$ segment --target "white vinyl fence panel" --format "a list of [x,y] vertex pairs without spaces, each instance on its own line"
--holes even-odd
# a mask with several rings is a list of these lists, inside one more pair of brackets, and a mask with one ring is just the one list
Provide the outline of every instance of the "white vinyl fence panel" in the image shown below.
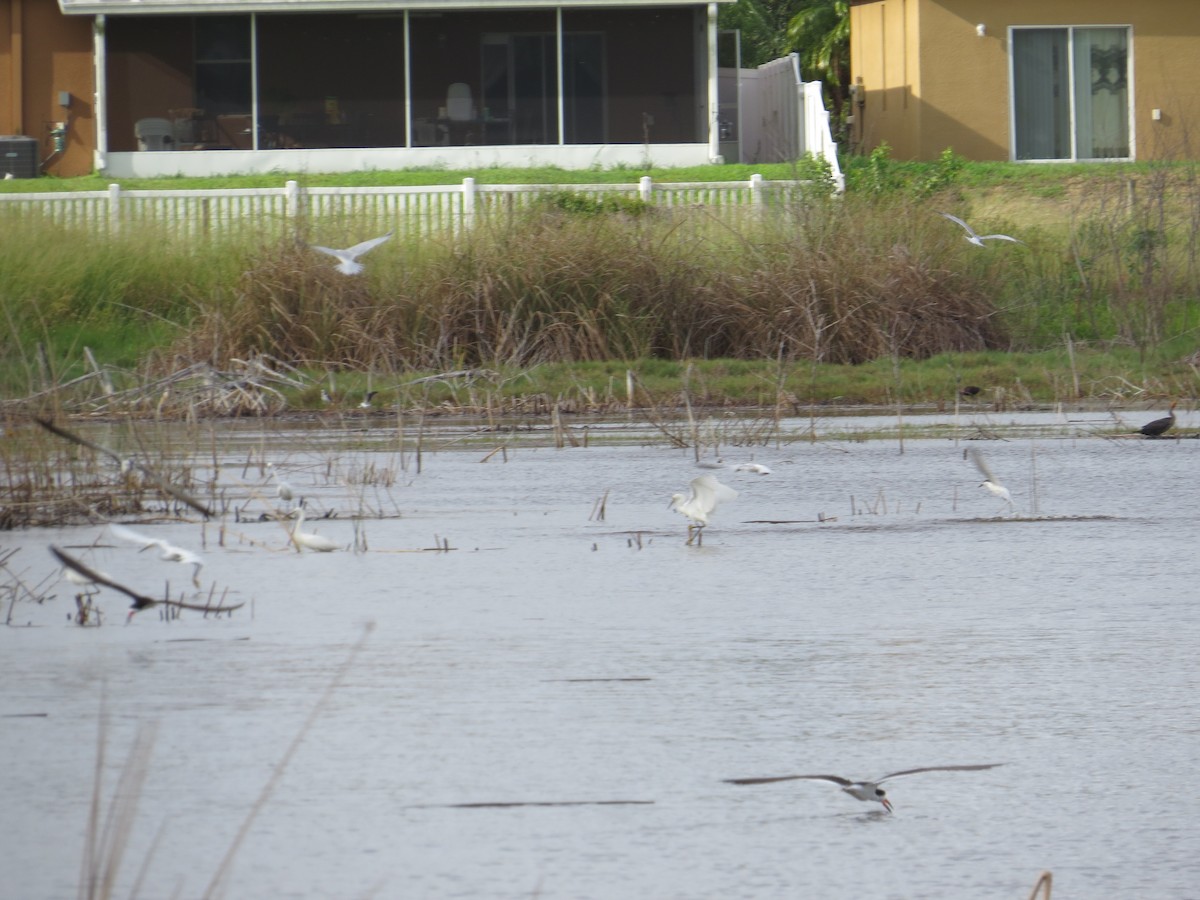
[[472,226],[478,216],[509,214],[530,207],[539,197],[560,192],[596,197],[614,195],[641,200],[654,207],[666,210],[704,209],[721,218],[730,219],[783,202],[800,199],[806,182],[766,181],[757,175],[743,182],[657,183],[645,176],[636,184],[480,185],[468,177],[461,185],[306,188],[291,180],[280,188],[191,190],[125,190],[114,184],[107,191],[0,194],[0,220],[6,228],[30,218],[112,234],[130,228],[152,228],[171,235],[195,239],[217,235],[289,233],[323,223],[353,220],[356,228],[420,235],[451,234]]

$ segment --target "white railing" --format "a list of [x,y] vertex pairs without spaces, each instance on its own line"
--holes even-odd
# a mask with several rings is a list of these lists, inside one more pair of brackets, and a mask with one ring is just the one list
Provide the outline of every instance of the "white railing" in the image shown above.
[[741,135],[743,158],[763,162],[783,162],[799,160],[809,155],[827,160],[837,191],[844,191],[844,177],[838,161],[837,146],[832,137],[829,114],[825,107],[821,81],[802,82],[798,54],[793,53],[749,70],[742,70],[741,75],[746,88],[743,98],[742,131]]
[[641,200],[657,208],[675,210],[701,207],[720,218],[729,218],[797,198],[807,183],[795,181],[768,181],[755,174],[749,181],[729,182],[656,183],[648,176],[633,184],[480,185],[472,177],[455,186],[305,187],[293,180],[278,188],[185,190],[126,190],[115,184],[104,191],[74,192],[0,193],[0,215],[8,222],[32,216],[58,224],[115,233],[129,227],[155,227],[166,233],[192,237],[249,230],[271,230],[271,226],[354,218],[356,226],[388,227],[419,235],[452,232],[471,226],[479,215],[506,213],[529,207],[538,197],[557,192],[596,196],[615,195]]

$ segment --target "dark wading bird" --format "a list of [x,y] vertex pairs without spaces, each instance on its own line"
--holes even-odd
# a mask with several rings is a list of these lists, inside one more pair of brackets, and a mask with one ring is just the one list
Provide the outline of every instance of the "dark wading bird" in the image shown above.
[[1154,420],[1142,426],[1140,430],[1140,434],[1150,437],[1157,437],[1162,435],[1172,428],[1175,423],[1175,418],[1174,410],[1178,401],[1173,401],[1170,406],[1168,416]]
[[907,775],[936,771],[976,771],[990,769],[1004,764],[1003,763],[991,764],[959,765],[925,767],[917,768],[891,773],[873,781],[854,781],[835,775],[796,775],[769,777],[726,779],[726,783],[741,785],[753,785],[792,780],[818,780],[831,782],[840,786],[844,792],[861,801],[872,801],[881,803],[888,812],[892,812],[892,805],[884,789],[879,786],[889,779]]
[[156,606],[163,606],[212,613],[232,612],[245,604],[241,602],[229,605],[196,604],[166,599],[153,598],[137,592],[113,580],[105,574],[93,569],[52,544],[49,549],[64,567],[73,571],[91,583],[104,586],[122,593],[131,598],[132,602],[127,624],[138,611]]

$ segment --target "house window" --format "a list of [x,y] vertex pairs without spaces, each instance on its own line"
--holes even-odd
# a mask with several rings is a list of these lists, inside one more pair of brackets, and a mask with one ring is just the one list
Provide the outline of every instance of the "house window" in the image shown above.
[[[509,141],[513,143],[553,144],[558,142],[557,65],[557,39],[554,33],[537,34],[484,34],[482,41],[483,102],[491,115],[509,123]],[[605,140],[604,113],[604,42],[602,34],[566,33],[563,37],[563,98],[565,143],[599,143]]]
[[234,114],[248,115],[251,108],[251,21],[249,16],[209,16],[194,18],[195,105],[208,111],[209,115]]
[[1129,50],[1130,36],[1128,27],[1067,27],[1063,28],[1015,28],[1012,32],[1013,157],[1018,160],[1072,160],[1127,159],[1131,157],[1130,128],[1131,115]]

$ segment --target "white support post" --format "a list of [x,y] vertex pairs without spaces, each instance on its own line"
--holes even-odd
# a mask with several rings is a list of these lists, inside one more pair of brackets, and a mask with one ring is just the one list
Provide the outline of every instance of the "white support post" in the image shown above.
[[720,152],[719,101],[718,52],[718,31],[717,22],[718,8],[717,3],[711,1],[708,5],[707,20],[707,89],[707,110],[709,157],[711,163],[720,164],[724,162]]
[[466,177],[463,181],[462,222],[463,230],[467,230],[474,226],[476,194],[476,183],[474,177]]
[[653,186],[653,181],[652,176],[640,176],[638,191],[640,200],[645,203],[649,204],[652,200]]
[[288,219],[295,222],[300,218],[302,212],[301,203],[301,191],[299,183],[294,180],[288,180],[285,185],[285,213]]
[[409,11],[406,7],[403,14],[403,35],[404,97],[405,121],[405,147],[410,149],[413,145],[413,125],[411,75],[411,28]]
[[105,169],[108,144],[107,84],[106,74],[107,66],[107,49],[105,33],[106,25],[106,18],[104,14],[100,14],[95,17],[93,24],[93,48],[95,89],[93,106],[96,132],[96,143],[93,151],[95,168],[99,173]]
[[763,187],[763,178],[761,174],[751,174],[749,185],[751,194],[751,207],[757,213],[761,212],[764,204]]
[[109,230],[110,234],[116,234],[120,231],[121,211],[121,189],[119,184],[114,183],[109,185],[108,190],[108,212]]
[[257,14],[252,12],[250,16],[250,55],[251,121],[250,125],[251,133],[251,149],[256,151],[260,149],[259,140],[260,132],[259,123],[258,70],[257,47]]
[[563,9],[559,5],[556,9],[556,84],[558,131],[558,138],[557,143],[561,146],[565,144],[565,104],[564,91],[565,87],[564,68],[563,23]]

